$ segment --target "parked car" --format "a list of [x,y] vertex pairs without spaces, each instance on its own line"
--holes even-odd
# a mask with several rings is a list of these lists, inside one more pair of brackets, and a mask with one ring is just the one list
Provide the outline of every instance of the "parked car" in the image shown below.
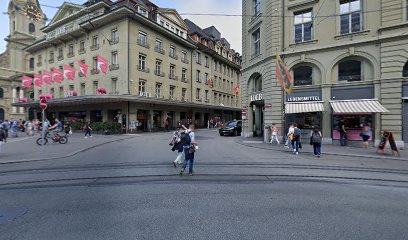
[[230,121],[224,124],[223,127],[220,128],[219,131],[220,136],[229,135],[237,136],[241,134],[242,128],[242,121],[238,120],[240,121]]

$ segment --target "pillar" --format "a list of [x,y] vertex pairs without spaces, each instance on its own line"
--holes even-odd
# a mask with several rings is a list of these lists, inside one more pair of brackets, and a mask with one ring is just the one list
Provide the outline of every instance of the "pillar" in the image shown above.
[[[22,89],[20,89],[19,98],[24,98],[24,90]],[[24,107],[19,107],[19,112],[20,114],[24,114]]]
[[[17,90],[16,88],[12,88],[12,103],[15,103],[15,101],[17,97]],[[12,109],[12,113],[15,114],[17,110],[17,108],[13,106]]]
[[323,86],[322,89],[322,99],[324,102],[324,110],[322,113],[322,117],[321,122],[322,126],[321,127],[323,138],[323,143],[326,144],[331,144],[333,143],[332,136],[332,112],[330,103],[331,97],[331,87],[327,86]]
[[180,120],[181,122],[180,111],[175,111],[174,114],[173,119],[174,117],[173,125],[177,127],[178,127],[177,124]]
[[153,117],[154,113],[153,110],[149,110],[148,123],[147,122],[148,127],[148,131],[150,131],[151,133],[153,126],[153,120],[154,122]]

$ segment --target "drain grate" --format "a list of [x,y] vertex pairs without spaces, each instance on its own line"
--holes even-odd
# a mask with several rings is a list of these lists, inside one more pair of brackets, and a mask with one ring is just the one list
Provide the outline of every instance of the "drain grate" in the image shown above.
[[3,224],[11,222],[27,213],[28,209],[24,208],[19,208],[15,209],[6,209],[4,210],[0,209],[0,224]]

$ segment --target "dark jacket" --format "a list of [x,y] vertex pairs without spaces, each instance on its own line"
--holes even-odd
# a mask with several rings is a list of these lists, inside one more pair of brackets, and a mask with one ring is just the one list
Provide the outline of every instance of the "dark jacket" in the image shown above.
[[5,140],[6,138],[5,133],[3,129],[0,129],[0,142],[6,141]]

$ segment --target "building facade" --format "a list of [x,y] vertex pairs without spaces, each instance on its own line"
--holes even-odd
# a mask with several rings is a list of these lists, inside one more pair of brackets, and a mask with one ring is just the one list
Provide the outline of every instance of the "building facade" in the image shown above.
[[[304,130],[305,138],[313,126],[321,127],[325,143],[335,143],[339,140],[338,123],[344,119],[348,133],[348,139],[357,142],[362,139],[359,135],[363,125],[368,124],[373,130],[371,142],[378,143],[382,130],[392,131],[400,148],[408,141],[408,107],[407,103],[408,67],[407,37],[408,23],[407,0],[374,1],[362,0],[308,1],[298,0],[243,0],[243,16],[253,16],[243,18],[243,62],[242,77],[243,95],[242,104],[244,109],[248,109],[244,122],[244,136],[265,135],[264,140],[269,139],[264,133],[265,126],[274,123],[279,124],[282,135],[290,123],[296,122]],[[277,50],[293,76],[294,88],[292,95],[283,94],[275,74],[275,60]]]
[[[19,101],[19,98],[23,98],[31,96],[34,91],[21,88],[21,77],[23,73],[29,73],[30,63],[30,56],[24,49],[31,44],[35,42],[36,38],[42,34],[40,30],[45,24],[45,16],[42,11],[38,1],[20,0],[10,0],[7,12],[9,16],[9,34],[6,38],[7,46],[5,51],[0,56],[0,121],[15,119],[24,119],[27,113],[23,107],[12,107],[12,103]],[[30,17],[27,13],[28,6],[35,11],[31,13],[36,13],[40,15]]]
[[[62,84],[53,83],[49,86],[35,87],[35,100],[42,94],[51,94],[56,98],[49,100],[49,118],[59,117],[64,120],[80,119],[84,121],[102,121],[106,122],[117,121],[122,123],[123,129],[146,131],[158,130],[163,127],[165,119],[169,119],[173,127],[179,122],[195,123],[200,127],[206,126],[208,121],[215,118],[226,121],[240,117],[240,95],[235,95],[233,90],[240,82],[240,55],[230,48],[228,42],[219,35],[214,37],[204,34],[200,35],[191,30],[189,25],[206,32],[188,20],[184,21],[175,9],[163,9],[148,1],[123,0],[114,2],[106,0],[85,2],[82,6],[65,2],[49,24],[42,29],[44,35],[33,44],[26,49],[36,61],[33,72],[48,71],[55,67],[62,69],[65,64],[79,69],[78,61],[86,63],[91,69],[87,77],[80,75],[73,81],[65,79]],[[109,69],[106,75],[97,70],[97,56],[105,57],[109,63]],[[222,79],[223,85],[209,85],[214,75]],[[99,86],[107,89],[107,94],[96,94]],[[35,106],[33,102],[16,104],[24,107]]]

